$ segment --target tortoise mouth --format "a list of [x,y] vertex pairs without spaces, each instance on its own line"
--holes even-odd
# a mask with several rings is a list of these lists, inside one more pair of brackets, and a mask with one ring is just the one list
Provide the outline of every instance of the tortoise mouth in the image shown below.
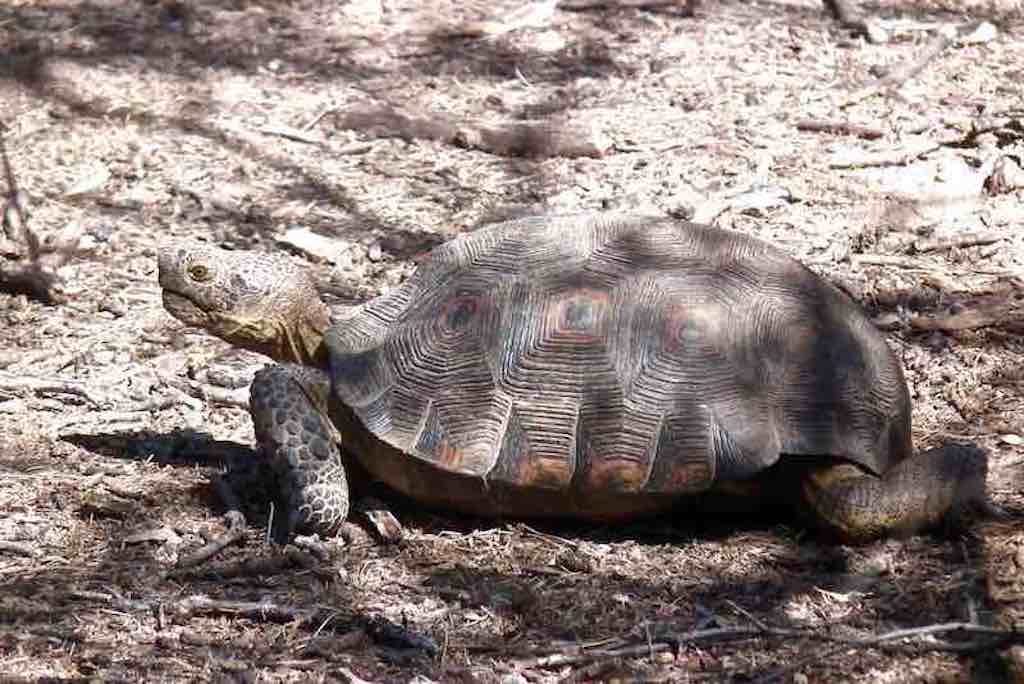
[[169,290],[164,289],[162,295],[163,306],[173,316],[186,325],[202,327],[208,327],[210,320],[209,315],[186,296]]

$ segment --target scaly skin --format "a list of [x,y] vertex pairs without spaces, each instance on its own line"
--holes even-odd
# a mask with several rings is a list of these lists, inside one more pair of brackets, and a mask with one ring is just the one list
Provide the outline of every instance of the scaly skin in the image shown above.
[[329,535],[346,518],[349,508],[349,493],[345,471],[333,429],[326,416],[331,382],[326,373],[316,368],[286,364],[268,366],[256,373],[251,388],[250,406],[256,437],[262,456],[268,460],[277,477],[284,508],[283,516],[275,521],[274,536],[279,543],[286,543],[297,529]]
[[844,541],[859,542],[894,534],[910,534],[936,525],[965,508],[985,501],[985,484],[987,472],[987,453],[974,444],[951,444],[915,454],[892,468],[881,478],[866,473],[856,466],[842,463],[813,468],[806,474],[803,483],[803,497],[821,525],[838,535]]

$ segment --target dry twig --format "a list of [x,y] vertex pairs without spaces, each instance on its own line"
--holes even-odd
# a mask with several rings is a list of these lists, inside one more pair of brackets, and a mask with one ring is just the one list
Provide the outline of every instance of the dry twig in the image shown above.
[[974,303],[965,310],[944,315],[928,316],[915,316],[910,319],[910,326],[918,330],[951,332],[992,327],[1004,328],[1010,330],[1024,330],[1024,307],[1012,301],[999,298],[991,298],[988,300]]
[[[574,647],[546,655],[519,660],[516,664],[522,668],[547,668],[595,662],[601,660],[647,656],[657,653],[675,651],[685,645],[744,641],[752,639],[781,639],[815,641],[841,645],[847,648],[878,649],[893,652],[921,653],[931,651],[965,653],[997,650],[1024,643],[1024,632],[1000,629],[962,622],[945,623],[897,630],[864,638],[836,636],[819,629],[775,628],[756,621],[752,627],[720,627],[693,631],[676,635],[662,635],[649,640],[617,641],[614,647],[603,646],[598,648]],[[955,635],[975,637],[971,640],[956,641],[937,639],[937,635]],[[915,640],[907,644],[903,640]]]
[[[19,189],[7,154],[4,127],[0,123],[0,155],[7,186],[7,197],[4,207],[2,221],[4,231],[11,245],[0,258],[0,282],[9,289],[28,293],[41,300],[50,303],[64,303],[66,299],[63,290],[63,281],[57,276],[56,271],[78,253],[83,235],[81,226],[74,224],[68,226],[50,239],[43,243],[30,228],[26,195]],[[17,244],[21,241],[27,253],[27,263],[5,263],[8,252],[16,258],[22,255]],[[43,257],[50,257],[44,265]]]
[[338,128],[360,130],[379,137],[397,137],[409,140],[414,139],[435,140],[479,150],[500,156],[548,158],[553,157],[603,157],[611,148],[613,143],[592,126],[568,120],[512,121],[496,125],[467,121],[456,121],[441,113],[433,113],[429,116],[417,116],[406,113],[388,104],[367,104],[334,113]]
[[506,14],[492,19],[470,22],[450,28],[442,29],[441,33],[447,37],[467,37],[471,38],[494,37],[524,28],[545,26],[549,23],[559,3],[559,0],[532,0]]
[[272,126],[265,126],[260,129],[261,133],[268,135],[276,136],[302,143],[320,146],[324,145],[324,140],[318,136],[313,135],[304,130],[282,125],[276,125]]
[[[177,601],[171,609],[181,620],[201,615],[219,615],[275,622],[295,622],[305,626],[315,626],[319,632],[326,623],[337,619],[338,611],[321,607],[302,608],[268,601],[252,602],[211,599],[205,596],[193,596]],[[406,650],[418,650],[435,655],[439,650],[434,640],[427,636],[416,633],[381,616],[373,616],[359,620],[364,623],[365,633],[375,642],[385,647]]]
[[619,9],[625,8],[634,9],[653,9],[674,6],[686,9],[692,4],[697,4],[690,0],[571,0],[564,0],[559,4],[560,9],[568,11],[582,11],[596,9],[612,8]]
[[17,375],[0,371],[0,392],[6,392],[18,395],[26,393],[41,394],[65,394],[80,397],[95,405],[100,405],[110,402],[110,398],[101,393],[95,388],[88,387],[85,383],[79,381],[55,378],[43,378]]
[[28,544],[11,541],[0,540],[0,553],[5,553],[29,557],[34,557],[38,555],[38,551]]
[[854,93],[840,108],[845,109],[884,92],[894,91],[921,72],[933,60],[954,43],[958,30],[952,26],[942,26],[922,52],[914,59],[903,64],[875,82]]
[[[241,577],[257,577],[281,574],[286,572],[309,571],[319,576],[326,575],[323,579],[328,582],[332,575],[317,569],[317,560],[307,553],[297,548],[287,546],[282,552],[277,554],[244,559],[238,562],[219,564],[212,566],[207,570],[187,573],[191,576],[197,576],[215,578],[220,580]],[[179,576],[186,573],[175,571],[172,575]]]
[[914,252],[924,252],[937,251],[958,248],[964,248],[994,244],[1000,242],[1003,238],[999,236],[987,235],[983,235],[979,233],[967,233],[950,238],[917,240],[913,245]]
[[214,405],[230,406],[245,409],[249,408],[249,389],[231,390],[178,377],[168,373],[158,371],[158,378],[166,385],[182,392],[187,395],[209,402]]
[[230,545],[240,542],[245,538],[246,526],[244,518],[237,510],[231,510],[224,516],[228,523],[228,529],[225,534],[215,538],[193,553],[180,557],[174,570],[184,570],[200,564],[208,560]]
[[876,22],[866,19],[857,12],[849,0],[825,0],[824,4],[841,26],[867,38],[869,42],[879,44],[887,42],[889,38],[888,33],[880,26]]
[[170,608],[179,619],[186,619],[201,615],[211,615],[246,618],[261,621],[310,623],[320,611],[316,608],[298,608],[293,606],[267,601],[254,602],[211,599],[205,596],[196,595],[179,600]]
[[796,123],[797,130],[807,132],[819,132],[853,136],[867,140],[875,140],[884,137],[885,133],[880,129],[850,122],[809,119],[804,119]]
[[38,262],[40,250],[38,239],[28,226],[28,215],[26,197],[19,189],[7,153],[4,133],[6,129],[0,124],[0,157],[2,162],[8,193],[3,215],[3,226],[9,240],[15,241],[22,238],[28,251],[29,259],[33,262]]
[[835,169],[904,166],[923,156],[941,148],[942,144],[923,139],[915,139],[907,142],[901,147],[894,149],[875,150],[869,151],[859,150],[846,150],[833,154],[829,161],[829,167]]

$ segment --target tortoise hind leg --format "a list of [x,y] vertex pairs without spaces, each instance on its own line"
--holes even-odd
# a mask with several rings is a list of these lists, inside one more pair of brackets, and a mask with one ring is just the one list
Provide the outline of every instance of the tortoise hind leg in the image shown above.
[[267,366],[257,372],[252,383],[250,405],[257,442],[263,457],[268,459],[277,477],[285,509],[274,524],[274,539],[285,544],[299,528],[329,535],[347,517],[349,506],[349,492],[345,471],[335,436],[327,415],[330,381],[326,373],[316,368],[287,364]]
[[866,541],[886,534],[897,533],[909,534],[936,525],[949,515],[985,501],[985,481],[987,473],[987,453],[973,444],[952,444],[916,454],[896,465],[880,478],[850,464],[838,464],[811,469],[803,480],[804,499],[817,519],[847,541]]

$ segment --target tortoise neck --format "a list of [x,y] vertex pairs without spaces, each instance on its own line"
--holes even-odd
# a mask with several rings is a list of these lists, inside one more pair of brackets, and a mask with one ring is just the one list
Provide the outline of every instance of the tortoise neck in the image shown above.
[[331,318],[329,309],[321,301],[308,306],[294,318],[291,324],[286,323],[279,337],[279,350],[274,356],[277,360],[311,366],[326,368],[328,361],[327,351],[324,342],[324,335],[330,324]]

